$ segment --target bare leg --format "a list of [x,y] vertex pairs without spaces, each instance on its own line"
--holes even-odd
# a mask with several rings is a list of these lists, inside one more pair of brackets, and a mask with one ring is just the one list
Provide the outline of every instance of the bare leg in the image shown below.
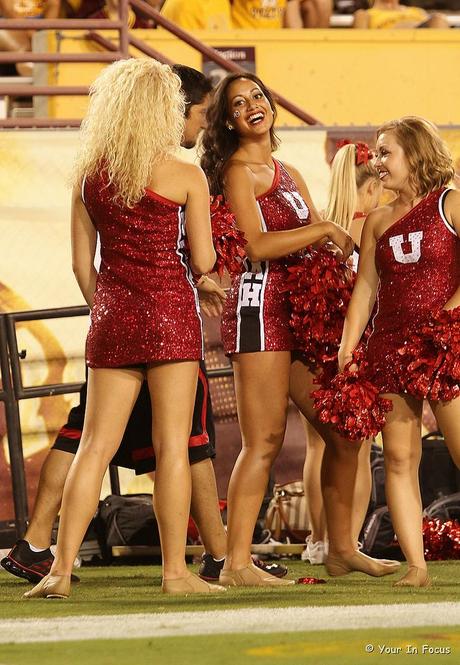
[[61,505],[63,491],[67,475],[74,458],[74,454],[55,449],[50,450],[41,470],[39,484],[32,517],[24,538],[35,547],[45,549],[50,546],[52,529]]
[[233,358],[238,414],[242,435],[242,447],[231,476],[228,492],[228,546],[225,570],[240,570],[249,564],[253,531],[268,482],[270,469],[281,448],[284,437],[287,416],[290,352],[264,352],[258,353],[237,354]]
[[434,29],[445,29],[449,28],[449,22],[443,14],[439,13],[435,13],[430,16],[429,20],[425,23],[426,27]]
[[386,425],[383,430],[384,454],[386,480],[385,484],[387,500],[393,524],[399,543],[409,565],[426,571],[422,533],[422,506],[420,494],[418,471],[421,455],[421,422],[422,402],[406,395],[388,395],[393,403],[393,410],[388,413]]
[[[0,30],[0,51],[11,51],[21,53],[31,51],[32,47],[31,42],[32,32],[28,31],[10,31]],[[22,63],[16,63],[16,69],[18,74],[22,76],[31,76],[33,72],[33,64],[30,62],[24,62]]]
[[99,500],[103,477],[108,465],[119,445],[131,412],[138,395],[142,381],[142,373],[136,370],[120,369],[90,369],[88,377],[88,392],[84,426],[80,446],[71,467],[65,484],[55,559],[49,574],[59,576],[70,576],[73,564],[88,525],[95,512]]
[[430,404],[439,426],[445,438],[445,441],[454,462],[459,469],[460,467],[460,397],[448,403],[438,402],[431,402]]
[[316,27],[326,29],[330,27],[330,19],[332,14],[333,8],[333,4],[332,0],[312,0],[312,4],[315,6],[316,10],[317,19],[317,23]]
[[375,576],[379,576],[395,572],[398,564],[387,564],[366,556],[356,551],[356,544],[352,537],[351,526],[352,505],[360,443],[347,441],[330,428],[319,421],[310,396],[316,386],[313,375],[303,363],[297,360],[292,363],[290,379],[290,394],[299,409],[324,440],[326,445],[322,468],[322,490],[327,522],[327,528],[329,539],[329,552],[326,564],[329,574],[336,576],[356,570]]
[[292,365],[291,372],[290,389],[291,397],[305,417],[326,443],[323,459],[322,470],[322,479],[323,499],[326,513],[329,538],[329,545],[331,553],[351,554],[356,549],[351,536],[351,511],[356,473],[358,455],[360,444],[348,441],[342,438],[328,427],[319,422],[310,394],[317,387],[314,383],[314,377],[305,365],[299,361],[295,361]]
[[326,526],[322,493],[321,486],[321,468],[325,446],[324,442],[312,426],[303,418],[306,432],[306,454],[303,472],[304,489],[307,501],[307,509],[309,522],[311,530],[311,542],[324,541],[326,537]]
[[158,364],[149,368],[147,374],[152,406],[152,417],[153,427],[152,438],[157,462],[154,486],[154,504],[159,527],[163,561],[163,577],[164,581],[181,579],[189,575],[185,564],[185,552],[187,528],[190,510],[191,486],[191,479],[188,455],[188,442],[190,434],[198,373],[198,363],[185,361]]
[[223,524],[219,507],[216,481],[213,464],[209,458],[201,462],[191,465],[192,492],[191,497],[191,514],[197,526],[206,552],[211,554],[216,559],[221,559],[226,556],[227,546],[227,536]]
[[362,445],[358,455],[358,462],[353,499],[353,509],[351,522],[352,528],[352,537],[354,542],[358,544],[359,537],[368,509],[372,486],[372,480],[370,464],[370,453],[372,440],[368,438]]
[[330,19],[333,8],[332,0],[302,0],[301,5],[301,10],[305,29],[306,28],[330,28]]
[[303,22],[304,28],[313,29],[318,27],[318,17],[316,4],[311,0],[303,0],[301,7],[301,11]]

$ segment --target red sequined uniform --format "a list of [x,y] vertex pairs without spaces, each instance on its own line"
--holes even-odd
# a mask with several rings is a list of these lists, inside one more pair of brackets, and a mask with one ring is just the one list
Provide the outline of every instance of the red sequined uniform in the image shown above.
[[444,200],[450,189],[433,191],[408,213],[394,223],[379,239],[376,246],[376,264],[380,279],[377,301],[377,312],[373,319],[373,329],[367,344],[366,359],[370,364],[372,379],[381,392],[400,393],[399,385],[393,368],[397,349],[403,346],[409,330],[426,321],[431,313],[443,307],[456,290],[460,282],[460,241],[455,231],[446,219],[443,210]]
[[[288,274],[285,259],[270,260],[253,263],[246,259],[243,273],[235,277],[225,305],[222,322],[222,338],[226,354],[262,351],[279,351],[298,349],[289,325],[290,313],[288,294],[280,290],[285,285]],[[263,231],[280,231],[294,229],[309,223],[309,209],[299,193],[295,182],[282,164],[274,159],[275,173],[272,185],[268,191],[256,199]]]
[[132,209],[115,203],[113,186],[107,186],[102,176],[94,176],[84,182],[83,200],[94,225],[100,236],[101,248],[101,264],[96,287],[86,348],[86,360],[90,367],[116,367],[160,361],[185,359],[196,360],[202,358],[202,331],[198,300],[184,250],[185,231],[184,226],[184,210],[180,205],[149,190]]

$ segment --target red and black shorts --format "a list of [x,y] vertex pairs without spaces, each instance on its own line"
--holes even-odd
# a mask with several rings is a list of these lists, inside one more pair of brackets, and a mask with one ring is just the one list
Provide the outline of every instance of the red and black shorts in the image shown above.
[[[155,470],[156,462],[153,450],[151,433],[152,429],[152,418],[150,397],[147,382],[144,381],[126,428],[121,444],[111,463],[116,465],[134,469],[137,475]],[[204,364],[201,360],[200,365],[196,396],[191,433],[189,441],[189,459],[191,464],[215,457],[215,433],[209,387]],[[80,393],[80,403],[70,410],[67,423],[62,427],[58,434],[52,449],[65,451],[72,454],[76,454],[80,441],[84,420],[87,384],[82,385]]]

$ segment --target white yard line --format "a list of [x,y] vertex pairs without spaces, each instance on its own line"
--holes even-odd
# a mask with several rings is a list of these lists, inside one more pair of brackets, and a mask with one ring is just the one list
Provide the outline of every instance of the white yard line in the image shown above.
[[444,602],[440,603],[346,606],[271,608],[256,608],[232,610],[162,613],[156,614],[94,615],[39,619],[15,619],[0,621],[0,643],[50,642],[101,639],[124,639],[175,636],[239,633],[261,633],[326,631],[346,629],[395,628],[436,625],[441,626],[460,625],[460,603]]

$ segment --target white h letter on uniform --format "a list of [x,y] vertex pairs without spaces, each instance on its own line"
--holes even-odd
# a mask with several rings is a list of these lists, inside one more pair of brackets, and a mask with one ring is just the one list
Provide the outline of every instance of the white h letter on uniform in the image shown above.
[[260,279],[258,275],[257,275],[254,280],[243,282],[242,290],[241,307],[258,307],[260,304],[260,295],[262,287],[262,282],[258,280],[263,278],[263,275],[260,275]]
[[423,237],[423,231],[409,233],[408,237],[408,241],[411,245],[412,251],[407,254],[403,253],[402,246],[404,239],[404,235],[398,235],[390,238],[389,243],[392,248],[395,260],[400,263],[407,264],[418,262],[421,256],[421,241]]

